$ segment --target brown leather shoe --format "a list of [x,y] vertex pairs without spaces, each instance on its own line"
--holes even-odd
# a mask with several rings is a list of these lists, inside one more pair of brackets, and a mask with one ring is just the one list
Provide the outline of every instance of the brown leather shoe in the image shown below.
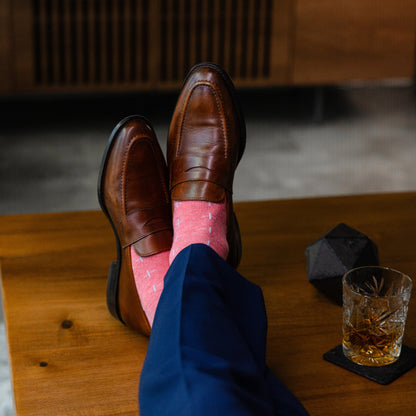
[[148,121],[140,116],[131,116],[121,121],[112,132],[101,165],[98,184],[98,196],[101,207],[111,224],[115,234],[117,247],[117,261],[111,264],[108,278],[107,293],[107,305],[112,315],[134,330],[149,335],[151,328],[144,312],[136,288],[131,263],[130,247],[132,246],[140,256],[147,256],[171,249],[173,231],[172,231],[171,208],[167,185],[167,166],[153,130]]
[[185,81],[173,115],[169,131],[167,155],[169,169],[171,200],[200,200],[214,202],[219,202],[226,199],[227,205],[227,239],[229,246],[229,254],[227,260],[233,267],[237,267],[241,258],[241,239],[238,223],[233,210],[232,189],[235,170],[242,156],[245,146],[245,123],[235,95],[235,89],[229,76],[219,67],[210,63],[203,63],[192,68]]

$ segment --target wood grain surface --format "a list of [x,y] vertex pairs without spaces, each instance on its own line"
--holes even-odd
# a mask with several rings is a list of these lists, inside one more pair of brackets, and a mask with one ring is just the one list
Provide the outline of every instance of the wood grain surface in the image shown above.
[[329,84],[358,79],[412,78],[415,68],[414,54],[415,50],[416,4],[413,0],[383,0],[374,2],[373,0],[348,1],[342,0],[297,0],[296,5],[296,30],[294,36],[294,48],[293,83],[298,84]]
[[[0,217],[0,254],[5,313],[17,415],[137,415],[137,394],[140,372],[149,339],[130,331],[109,315],[105,302],[106,277],[109,264],[115,257],[115,247],[111,229],[102,213],[96,211],[9,216]],[[238,271],[263,288],[269,321],[267,356],[269,366],[303,403],[311,415],[412,415],[416,406],[416,369],[410,371],[389,385],[382,386],[324,361],[321,355],[341,342],[341,308],[324,297],[307,281],[305,248],[339,223],[343,222],[369,236],[379,248],[381,264],[399,269],[414,278],[416,274],[416,193],[391,194],[237,203],[236,208],[243,237],[243,259]],[[414,291],[411,299],[404,343],[416,349],[416,304]]]

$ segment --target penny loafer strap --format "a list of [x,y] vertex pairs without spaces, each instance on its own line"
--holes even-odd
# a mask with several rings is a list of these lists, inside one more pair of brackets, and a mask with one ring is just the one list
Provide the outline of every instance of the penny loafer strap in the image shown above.
[[232,188],[234,172],[230,172],[230,161],[217,155],[204,155],[202,156],[189,154],[182,157],[177,157],[173,160],[171,168],[171,178],[175,179],[171,183],[171,190],[181,183],[197,181],[200,182],[202,181],[211,183],[223,188],[229,192],[232,192]]

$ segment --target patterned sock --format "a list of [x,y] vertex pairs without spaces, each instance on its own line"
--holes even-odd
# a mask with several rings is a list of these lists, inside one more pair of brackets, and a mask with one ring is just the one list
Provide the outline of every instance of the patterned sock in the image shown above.
[[226,259],[228,255],[229,248],[226,236],[226,205],[225,200],[217,203],[202,201],[174,201],[173,219],[174,238],[172,248],[170,252],[169,262],[171,264],[178,253],[186,247],[192,244],[201,243],[210,246],[221,258]]
[[169,250],[146,257],[140,257],[131,245],[131,253],[132,267],[137,290],[138,291],[142,306],[151,327],[152,326],[156,309],[158,304],[159,299],[164,286],[164,278],[169,266]]

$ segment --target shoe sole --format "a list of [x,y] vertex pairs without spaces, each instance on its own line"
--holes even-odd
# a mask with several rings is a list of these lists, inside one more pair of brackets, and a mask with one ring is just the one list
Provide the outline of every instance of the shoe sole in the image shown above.
[[111,134],[104,152],[99,171],[97,191],[99,204],[103,212],[106,216],[110,223],[114,233],[116,241],[117,255],[117,261],[111,262],[108,275],[106,296],[108,309],[113,316],[124,323],[119,310],[118,297],[120,274],[122,258],[122,249],[119,237],[113,222],[105,204],[104,197],[104,180],[108,162],[115,140],[115,139],[120,131],[129,121],[134,120],[143,121],[150,126],[150,122],[144,117],[136,115],[132,115],[125,118],[119,122],[113,130]]

